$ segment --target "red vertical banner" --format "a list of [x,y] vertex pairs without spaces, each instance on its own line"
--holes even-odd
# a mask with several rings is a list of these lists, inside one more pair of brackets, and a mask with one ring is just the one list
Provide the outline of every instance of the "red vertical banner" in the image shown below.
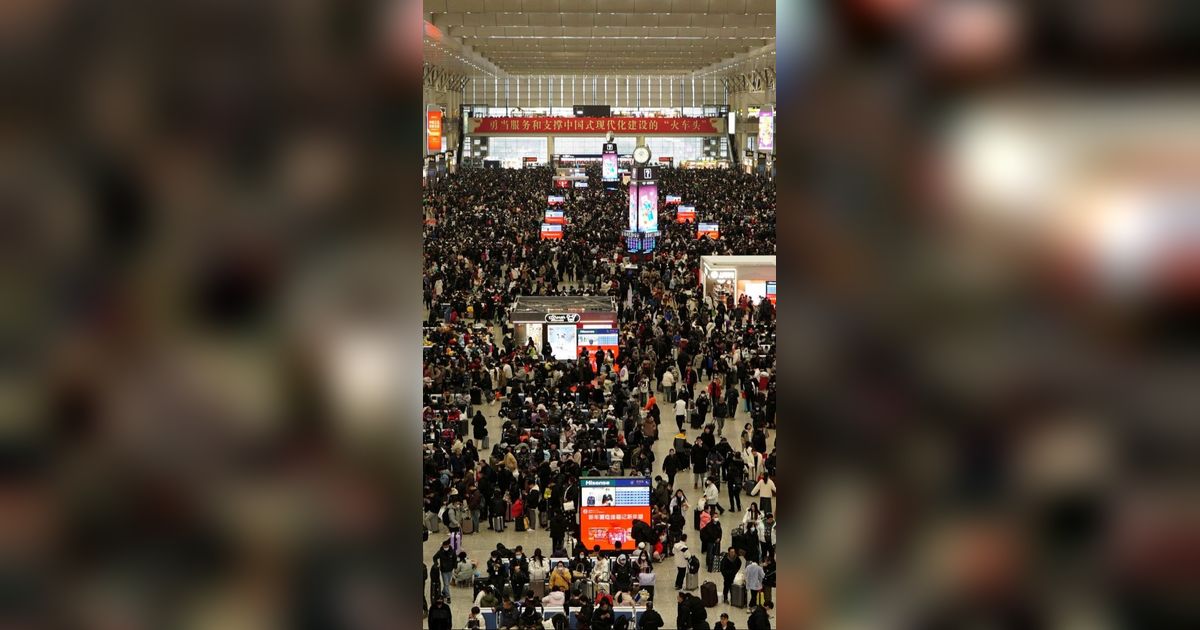
[[442,151],[442,112],[438,110],[432,110],[427,112],[427,133],[428,141],[427,146],[429,151],[438,152]]

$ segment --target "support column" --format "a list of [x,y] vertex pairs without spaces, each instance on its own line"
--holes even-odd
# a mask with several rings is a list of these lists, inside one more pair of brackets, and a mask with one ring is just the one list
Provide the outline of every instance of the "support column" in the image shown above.
[[552,162],[553,156],[555,152],[554,143],[554,135],[546,135],[547,143],[547,156],[548,164]]

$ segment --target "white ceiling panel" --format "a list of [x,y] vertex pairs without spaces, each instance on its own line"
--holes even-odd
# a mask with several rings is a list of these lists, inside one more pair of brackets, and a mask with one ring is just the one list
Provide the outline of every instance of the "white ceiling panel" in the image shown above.
[[[663,74],[694,72],[703,68],[721,67],[721,63],[774,43],[775,0],[429,0],[424,3],[425,17],[450,38],[478,53],[473,59],[492,63],[510,74],[631,72]],[[429,52],[427,43],[427,59],[449,62],[444,54]],[[457,55],[449,58],[458,64]]]

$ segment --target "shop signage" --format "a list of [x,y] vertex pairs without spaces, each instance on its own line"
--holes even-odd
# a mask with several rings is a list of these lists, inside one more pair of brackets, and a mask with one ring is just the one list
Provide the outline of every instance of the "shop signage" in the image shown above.
[[549,313],[545,315],[545,323],[578,323],[580,320],[580,315],[577,313]]

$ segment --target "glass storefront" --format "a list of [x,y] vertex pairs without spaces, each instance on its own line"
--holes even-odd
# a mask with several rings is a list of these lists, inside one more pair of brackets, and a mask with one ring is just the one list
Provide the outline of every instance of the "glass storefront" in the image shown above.
[[[588,137],[566,136],[555,136],[554,141],[554,153],[560,155],[601,154],[605,140],[604,136]],[[636,146],[636,137],[623,137],[617,136],[614,140],[619,154],[631,154]]]
[[676,164],[686,161],[699,160],[704,158],[704,148],[705,138],[699,137],[647,137],[646,142],[655,158],[668,156],[673,158]]
[[500,160],[502,168],[523,168],[523,157],[537,157],[539,163],[546,164],[549,160],[547,139],[543,137],[493,137],[489,139],[488,158]]

